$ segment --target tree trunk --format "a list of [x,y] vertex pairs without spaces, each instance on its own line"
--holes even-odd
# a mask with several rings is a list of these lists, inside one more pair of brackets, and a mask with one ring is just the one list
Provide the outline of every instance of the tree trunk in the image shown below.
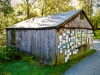
[[27,0],[27,16],[28,20],[30,17],[29,12],[30,14],[29,7],[29,2]]

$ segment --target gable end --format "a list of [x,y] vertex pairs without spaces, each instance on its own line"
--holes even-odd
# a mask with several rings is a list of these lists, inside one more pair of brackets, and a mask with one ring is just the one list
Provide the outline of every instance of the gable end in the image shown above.
[[62,26],[63,27],[70,28],[74,28],[87,29],[92,29],[93,30],[94,29],[91,23],[83,10],[80,10],[79,12],[74,15],[64,22],[57,27],[58,28]]

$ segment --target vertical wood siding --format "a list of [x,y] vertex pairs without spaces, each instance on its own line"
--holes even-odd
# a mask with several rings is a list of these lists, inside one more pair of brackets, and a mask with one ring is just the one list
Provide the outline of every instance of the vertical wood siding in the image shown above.
[[92,27],[89,22],[85,16],[84,14],[84,20],[81,20],[80,18],[80,14],[73,19],[64,25],[63,27],[68,27],[72,28],[70,27],[75,28],[79,28],[84,29],[82,28],[87,29],[92,29]]
[[7,30],[7,45],[10,46],[11,38],[11,30]]
[[[15,30],[16,32],[16,45],[15,45],[19,50],[33,55],[33,56],[37,61],[47,64],[54,65],[56,62],[56,33],[54,29],[49,29],[51,30]],[[7,36],[8,34],[7,42],[8,40],[8,45],[11,46],[10,42],[11,40],[11,36],[10,34],[11,30],[7,30]]]

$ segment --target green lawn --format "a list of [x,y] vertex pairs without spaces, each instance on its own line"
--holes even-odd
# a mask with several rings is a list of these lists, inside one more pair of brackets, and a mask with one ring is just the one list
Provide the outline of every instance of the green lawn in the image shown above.
[[33,57],[22,55],[21,54],[21,59],[19,60],[2,61],[4,62],[1,61],[0,64],[0,75],[60,75],[70,68],[71,66],[78,62],[82,59],[89,55],[90,55],[96,52],[96,50],[92,49],[94,50],[91,50],[88,52],[78,57],[68,61],[67,63],[56,66],[51,66],[43,64],[42,64],[38,62],[33,59],[31,58]]

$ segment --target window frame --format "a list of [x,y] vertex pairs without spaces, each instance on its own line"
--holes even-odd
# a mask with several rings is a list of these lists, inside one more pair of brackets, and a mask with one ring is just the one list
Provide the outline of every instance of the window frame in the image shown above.
[[15,45],[16,45],[16,34],[15,30],[11,30],[11,39],[10,44]]
[[80,14],[80,19],[83,20],[84,20],[84,15],[82,11]]

